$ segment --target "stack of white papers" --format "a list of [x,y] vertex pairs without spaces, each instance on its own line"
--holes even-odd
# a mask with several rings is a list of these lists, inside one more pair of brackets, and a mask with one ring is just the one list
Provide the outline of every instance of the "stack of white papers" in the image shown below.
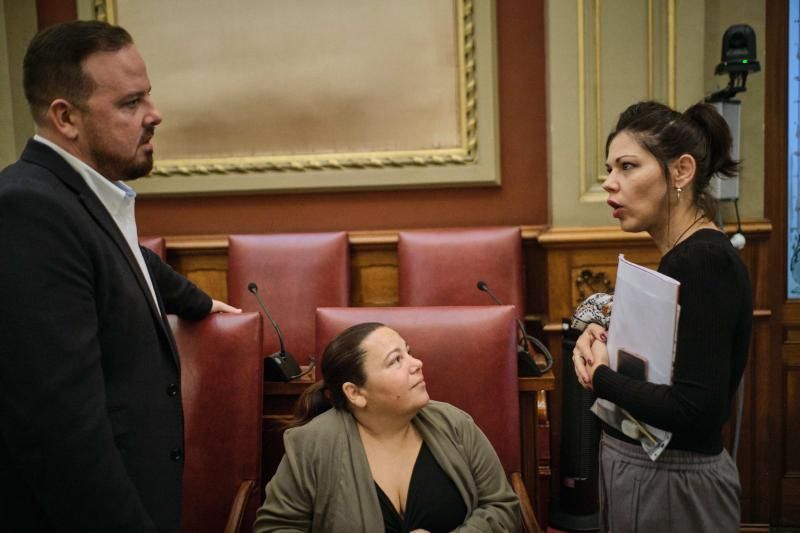
[[[618,354],[620,348],[647,361],[647,381],[658,384],[671,384],[677,332],[679,308],[678,302],[679,282],[654,270],[629,262],[621,253],[619,260],[612,312],[607,343],[611,368],[616,370]],[[670,433],[641,423],[649,434],[641,439],[644,448],[654,461],[672,438]],[[611,402],[599,398],[592,410],[601,418],[621,431],[620,422],[626,419],[632,420]]]
[[648,360],[648,381],[658,384],[667,384],[671,383],[679,310],[678,302],[679,282],[654,270],[638,265],[627,260],[620,253],[614,297],[614,302],[607,343],[611,368],[617,370],[617,357],[619,348]]

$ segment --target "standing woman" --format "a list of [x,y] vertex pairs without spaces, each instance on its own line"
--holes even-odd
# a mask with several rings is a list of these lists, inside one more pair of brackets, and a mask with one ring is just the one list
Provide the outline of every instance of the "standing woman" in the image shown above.
[[583,387],[627,410],[636,419],[673,433],[671,442],[658,461],[652,462],[642,449],[640,443],[605,425],[600,445],[600,502],[603,531],[738,531],[740,519],[740,486],[736,465],[722,445],[722,428],[731,413],[731,401],[743,374],[751,332],[752,312],[751,286],[745,266],[726,237],[715,225],[716,203],[708,190],[710,178],[716,173],[734,176],[739,165],[730,156],[731,136],[726,123],[711,105],[698,103],[681,113],[657,102],[640,102],[624,110],[606,143],[608,177],[603,185],[615,217],[625,232],[648,231],[662,255],[658,271],[680,281],[680,317],[671,385],[658,385],[634,379],[610,370],[604,328],[591,324],[579,338],[572,358],[576,374]]

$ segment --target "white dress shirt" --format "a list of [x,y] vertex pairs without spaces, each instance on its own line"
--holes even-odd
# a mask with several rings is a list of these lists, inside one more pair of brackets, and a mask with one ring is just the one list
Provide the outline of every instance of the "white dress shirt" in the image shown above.
[[121,181],[110,181],[88,165],[51,141],[37,134],[33,137],[35,141],[42,143],[56,151],[85,181],[88,186],[96,195],[116,223],[125,238],[147,284],[154,302],[158,309],[158,302],[149,273],[139,246],[135,215],[135,200],[136,194],[134,190]]

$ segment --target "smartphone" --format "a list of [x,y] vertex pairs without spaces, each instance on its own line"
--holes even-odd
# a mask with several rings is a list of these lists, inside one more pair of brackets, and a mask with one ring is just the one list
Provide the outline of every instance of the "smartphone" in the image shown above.
[[622,374],[631,378],[646,381],[647,377],[647,360],[642,357],[629,352],[623,349],[618,349],[617,367],[617,371]]

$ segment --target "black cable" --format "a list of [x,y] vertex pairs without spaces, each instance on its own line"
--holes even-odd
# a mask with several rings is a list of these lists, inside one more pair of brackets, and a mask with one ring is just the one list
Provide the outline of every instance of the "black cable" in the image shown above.
[[734,204],[737,223],[737,232],[742,234],[742,230],[740,216],[738,204],[738,197],[733,200]]
[[523,342],[529,341],[534,344],[534,345],[545,358],[545,366],[539,369],[542,374],[546,373],[548,371],[552,368],[553,364],[553,358],[551,354],[545,345],[537,339],[529,335],[525,334],[525,339],[524,337]]
[[304,371],[299,374],[296,375],[291,377],[290,380],[293,380],[298,379],[307,375],[312,372],[315,368],[315,361],[314,357],[310,357],[310,364],[308,368]]

